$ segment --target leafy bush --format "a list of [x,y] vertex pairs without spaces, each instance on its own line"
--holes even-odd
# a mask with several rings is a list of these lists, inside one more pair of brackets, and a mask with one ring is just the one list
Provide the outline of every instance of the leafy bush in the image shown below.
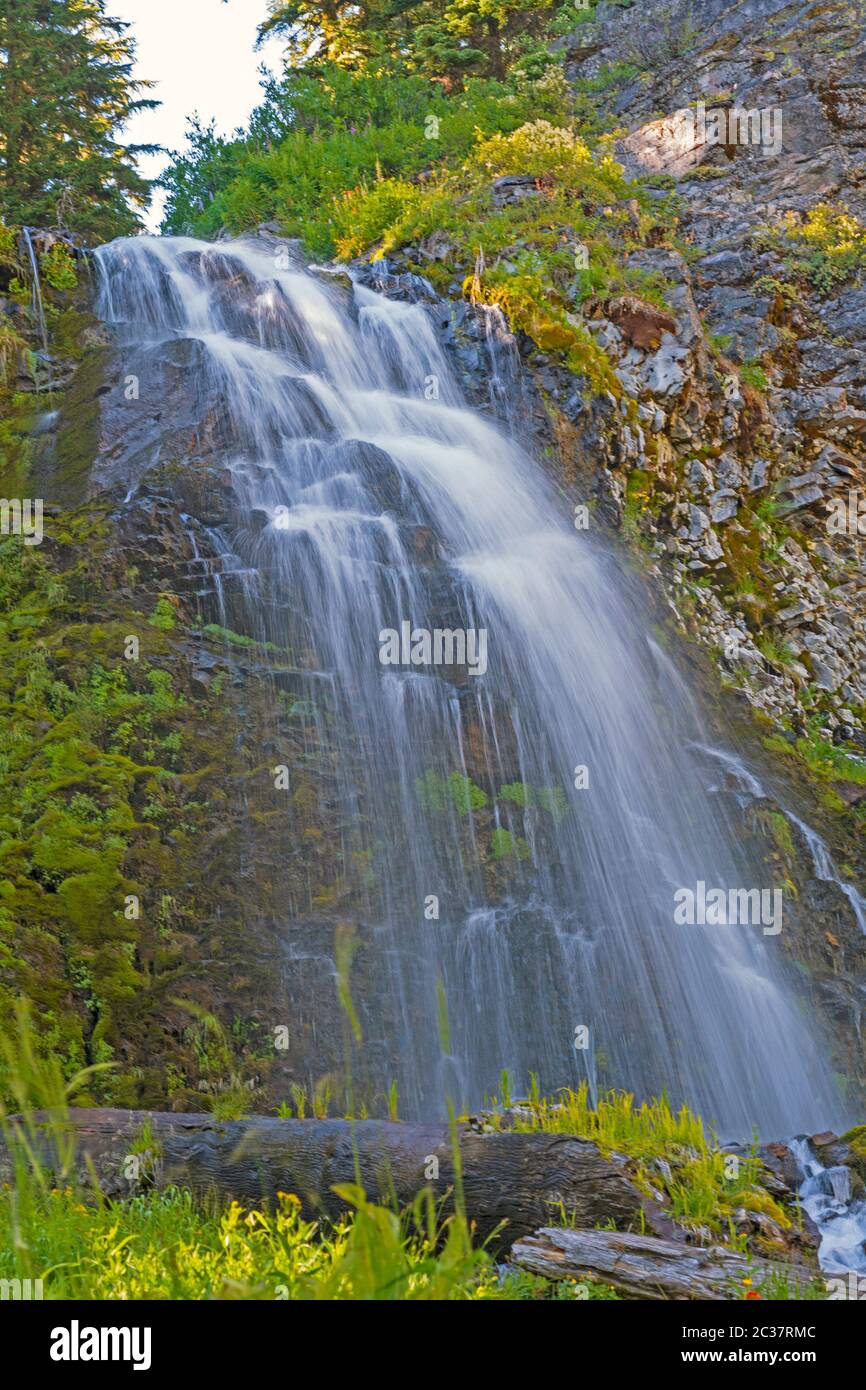
[[[670,215],[627,179],[613,156],[590,100],[575,118],[575,100],[559,65],[538,61],[528,34],[504,79],[470,78],[452,90],[389,59],[350,72],[335,62],[322,62],[314,72],[291,70],[270,84],[245,133],[224,141],[209,127],[191,126],[188,151],[178,156],[162,180],[168,191],[164,231],[213,237],[223,227],[237,234],[271,218],[285,235],[300,237],[313,257],[387,256],[405,247],[408,260],[440,290],[453,292],[455,281],[474,301],[501,308],[513,330],[521,330],[543,350],[557,353],[597,391],[622,392],[605,351],[599,348],[578,317],[583,302],[629,292],[663,306],[662,286],[644,272],[629,267],[629,251],[664,233],[659,219]],[[537,184],[525,197],[503,202],[494,196],[492,182],[505,174],[531,176]],[[433,233],[438,240],[434,254],[423,244]]]
[[491,853],[494,861],[500,861],[512,857],[522,861],[530,858],[530,847],[524,838],[513,835],[509,830],[502,827],[496,827],[493,831],[491,837]]
[[804,279],[822,294],[830,293],[839,284],[861,275],[866,264],[866,227],[846,208],[820,201],[803,215],[789,211],[785,216],[783,238],[777,244],[787,255],[788,266],[798,278]]
[[416,793],[423,807],[428,811],[443,812],[452,806],[461,816],[484,808],[488,802],[487,794],[466,776],[454,770],[446,777],[442,777],[433,770],[429,768],[421,778],[416,779]]
[[632,1160],[632,1171],[637,1183],[649,1196],[653,1187],[663,1186],[671,1200],[671,1215],[684,1226],[723,1232],[736,1206],[763,1210],[784,1228],[792,1225],[789,1215],[759,1184],[760,1163],[754,1154],[739,1155],[733,1165],[700,1119],[684,1105],[673,1112],[665,1096],[636,1105],[634,1094],[613,1090],[601,1096],[594,1107],[590,1102],[588,1084],[584,1082],[575,1090],[562,1090],[554,1102],[540,1097],[536,1090],[528,1102],[522,1102],[513,1124],[521,1132],[566,1133],[594,1141],[604,1153],[622,1153]]
[[78,282],[75,259],[69,247],[60,240],[53,242],[47,250],[40,255],[39,260],[41,273],[52,288],[61,291],[74,289]]

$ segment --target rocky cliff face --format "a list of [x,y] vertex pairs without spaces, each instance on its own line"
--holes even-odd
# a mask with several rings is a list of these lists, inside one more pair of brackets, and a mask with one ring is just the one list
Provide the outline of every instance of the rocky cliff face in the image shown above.
[[[866,575],[862,539],[866,531],[866,359],[864,355],[866,236],[866,14],[859,4],[715,3],[652,5],[600,12],[600,24],[565,43],[569,77],[575,83],[632,62],[642,70],[606,98],[623,132],[617,150],[627,169],[674,190],[682,251],[641,252],[642,262],[663,274],[676,324],[648,343],[647,319],[599,309],[593,330],[613,358],[627,398],[636,403],[639,425],[615,432],[620,442],[590,474],[595,492],[643,548],[681,630],[710,651],[725,685],[736,690],[775,733],[763,739],[778,766],[817,784],[842,861],[856,864],[862,833],[866,698]],[[858,1031],[864,966],[863,931],[816,873],[799,873],[808,952],[841,1023]],[[764,122],[760,142],[742,143],[743,111]]]
[[862,557],[863,446],[866,433],[866,365],[861,344],[866,315],[864,213],[866,55],[862,6],[848,4],[709,3],[600,11],[600,23],[565,41],[570,79],[576,82],[632,64],[642,69],[606,99],[624,133],[617,150],[629,171],[661,181],[659,196],[674,188],[682,251],[640,252],[641,264],[662,274],[676,323],[653,333],[651,317],[599,310],[591,328],[613,358],[627,398],[636,402],[640,426],[619,432],[619,458],[610,453],[593,480],[597,493],[634,526],[658,565],[685,626],[717,655],[721,671],[762,713],[800,733],[818,711],[826,732],[862,751],[866,668],[866,611]]
[[[673,191],[681,250],[641,251],[641,264],[662,274],[676,326],[654,325],[651,313],[600,304],[590,328],[608,352],[637,418],[610,432],[600,457],[583,461],[588,482],[608,514],[638,543],[663,589],[677,627],[710,652],[724,684],[756,710],[776,767],[817,785],[842,861],[856,864],[862,833],[866,700],[866,576],[862,538],[866,531],[866,359],[864,355],[866,236],[866,43],[863,5],[709,1],[599,10],[599,23],[563,42],[572,83],[623,73],[604,98],[622,133],[616,149],[627,170],[659,184],[659,198]],[[776,845],[800,882],[804,952],[839,1023],[858,1032],[864,967],[862,931],[837,893],[804,865],[802,837],[793,825],[793,845]]]

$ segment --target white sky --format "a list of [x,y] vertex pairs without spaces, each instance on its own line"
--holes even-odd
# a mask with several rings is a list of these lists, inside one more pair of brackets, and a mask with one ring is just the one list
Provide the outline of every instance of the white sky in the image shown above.
[[[215,116],[219,134],[227,135],[244,122],[261,97],[259,69],[262,62],[279,72],[282,44],[273,38],[258,51],[254,51],[257,24],[266,16],[266,0],[120,0],[108,0],[107,12],[131,23],[130,33],[137,39],[136,75],[158,83],[148,95],[161,100],[163,105],[154,111],[140,112],[120,136],[131,143],[155,143],[174,149],[183,146],[187,118],[197,112],[205,123]],[[148,178],[160,173],[167,162],[165,155],[141,158],[141,170]],[[156,191],[147,221],[151,230],[158,228],[164,198],[161,190]]]

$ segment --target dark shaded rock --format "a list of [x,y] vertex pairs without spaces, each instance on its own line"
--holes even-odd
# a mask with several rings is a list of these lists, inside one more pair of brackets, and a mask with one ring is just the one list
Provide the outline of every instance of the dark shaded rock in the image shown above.
[[535,175],[507,175],[495,179],[491,186],[494,205],[500,207],[505,205],[522,201],[527,198],[538,196],[539,188],[539,178]]

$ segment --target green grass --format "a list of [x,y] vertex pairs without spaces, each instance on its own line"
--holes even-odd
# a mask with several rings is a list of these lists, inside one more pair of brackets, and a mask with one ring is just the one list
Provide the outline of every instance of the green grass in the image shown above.
[[859,785],[866,785],[866,760],[853,756],[842,747],[833,744],[827,736],[818,716],[808,720],[807,733],[792,744],[780,735],[771,735],[763,740],[765,746],[771,751],[787,757],[794,757],[806,768],[813,778],[820,782],[847,782]]
[[540,1097],[536,1088],[513,1125],[521,1132],[567,1133],[595,1142],[603,1153],[619,1153],[630,1159],[633,1179],[647,1197],[662,1191],[669,1200],[669,1215],[686,1228],[725,1234],[732,1211],[738,1207],[763,1211],[787,1229],[792,1219],[759,1185],[760,1164],[754,1154],[739,1155],[735,1163],[705,1128],[703,1121],[685,1106],[674,1112],[664,1096],[637,1105],[632,1093],[611,1090],[592,1105],[585,1081],[575,1090],[562,1090],[554,1101]]
[[[12,1163],[12,1180],[0,1189],[0,1279],[41,1280],[46,1299],[165,1300],[517,1300],[574,1296],[568,1283],[561,1289],[526,1273],[502,1274],[492,1255],[475,1241],[457,1199],[454,1214],[444,1217],[428,1187],[402,1213],[369,1201],[359,1185],[343,1185],[333,1189],[347,1206],[347,1216],[333,1224],[304,1218],[298,1196],[280,1192],[272,1210],[229,1202],[197,1203],[189,1192],[171,1186],[164,1191],[146,1190],[119,1202],[105,1199],[93,1174],[85,1186],[79,1180],[74,1134],[68,1122],[69,1100],[89,1082],[93,1067],[66,1081],[58,1058],[38,1054],[28,1007],[18,1006],[15,1031],[0,1038],[0,1094],[11,1096],[9,1107],[0,1103],[0,1130]],[[133,1154],[158,1161],[158,1147],[147,1130],[130,1146]],[[588,1297],[612,1297],[609,1288],[584,1284]],[[396,1116],[396,1089],[392,1087],[390,1105]]]
[[784,641],[765,633],[758,637],[756,641],[757,648],[771,664],[783,666],[792,663],[795,655],[793,649]]
[[740,379],[742,383],[760,392],[766,392],[769,387],[769,379],[760,363],[751,361],[743,364],[740,370]]
[[787,863],[796,864],[797,853],[792,836],[791,825],[787,817],[781,811],[759,810],[756,814],[759,821],[767,828],[773,839],[779,852]]
[[[275,1300],[508,1298],[508,1286],[500,1286],[492,1259],[483,1250],[473,1249],[465,1224],[458,1219],[427,1229],[422,1208],[403,1217],[366,1201],[359,1189],[347,1189],[344,1195],[354,1204],[354,1214],[331,1226],[303,1219],[298,1197],[282,1193],[275,1210],[251,1209],[234,1202],[219,1210],[197,1207],[190,1193],[175,1188],[136,1196],[122,1202],[84,1200],[70,1188],[50,1190],[40,1198],[27,1243],[27,1268],[40,1272],[48,1298],[107,1300],[166,1299],[176,1300],[225,1299]],[[0,1202],[0,1277],[15,1277],[18,1271],[9,1199]]]
[[241,634],[212,622],[203,628],[204,634],[213,639],[222,641],[230,645],[245,647],[262,647],[266,650],[277,651],[273,643],[267,642],[261,643],[256,639],[245,634]]
[[[287,1300],[512,1301],[575,1298],[575,1280],[556,1285],[518,1270],[502,1275],[491,1255],[474,1245],[459,1217],[441,1224],[423,1202],[402,1216],[366,1200],[359,1188],[343,1190],[356,1209],[346,1219],[331,1225],[303,1219],[297,1196],[282,1193],[273,1212],[234,1203],[209,1211],[197,1206],[189,1192],[174,1188],[137,1196],[122,1202],[84,1202],[69,1188],[49,1191],[38,1205],[38,1222],[28,1243],[26,1267],[43,1279],[45,1298],[113,1300]],[[24,1277],[12,1243],[9,1198],[0,1195],[0,1278]],[[582,1280],[588,1299],[616,1298],[610,1287]]]
[[576,1090],[568,1089],[559,1092],[555,1101],[540,1097],[536,1092],[531,1096],[525,1113],[517,1119],[516,1128],[522,1132],[570,1133],[595,1142],[606,1152],[614,1151],[643,1158],[660,1157],[673,1145],[705,1152],[709,1143],[702,1120],[684,1106],[674,1112],[664,1097],[636,1105],[634,1096],[626,1092],[612,1091],[601,1097],[595,1106],[591,1105],[587,1083],[582,1082]]
[[[69,1101],[89,1082],[91,1068],[66,1081],[58,1059],[37,1054],[28,1008],[20,1005],[14,1033],[0,1039],[0,1079],[16,1116],[0,1105],[0,1129],[12,1159],[12,1181],[0,1190],[0,1279],[41,1280],[46,1299],[330,1301],[609,1299],[618,1296],[610,1287],[587,1279],[553,1282],[499,1265],[491,1251],[477,1242],[463,1213],[458,1176],[453,1213],[445,1215],[445,1198],[425,1187],[402,1212],[369,1200],[358,1184],[334,1187],[347,1211],[334,1222],[309,1218],[296,1194],[281,1192],[272,1206],[247,1206],[235,1201],[198,1201],[178,1187],[140,1190],[123,1200],[106,1200],[94,1176],[82,1184],[68,1112]],[[633,1181],[655,1201],[663,1188],[670,1215],[702,1240],[711,1237],[748,1254],[746,1237],[734,1233],[730,1217],[736,1206],[764,1214],[786,1229],[795,1221],[758,1183],[759,1163],[753,1154],[732,1161],[685,1106],[674,1112],[664,1097],[638,1105],[629,1093],[610,1092],[592,1107],[586,1086],[562,1092],[556,1102],[542,1098],[535,1083],[529,1102],[522,1102],[515,1129],[570,1134],[595,1141],[602,1152],[626,1155]],[[130,1144],[130,1152],[145,1162],[145,1181],[155,1176],[160,1148],[147,1128]],[[783,1277],[777,1289],[760,1291],[762,1297],[791,1297]],[[511,1105],[511,1080],[502,1073],[502,1106]],[[397,1112],[396,1088],[391,1088],[389,1107],[392,1118]],[[818,1282],[809,1296],[822,1296]]]

